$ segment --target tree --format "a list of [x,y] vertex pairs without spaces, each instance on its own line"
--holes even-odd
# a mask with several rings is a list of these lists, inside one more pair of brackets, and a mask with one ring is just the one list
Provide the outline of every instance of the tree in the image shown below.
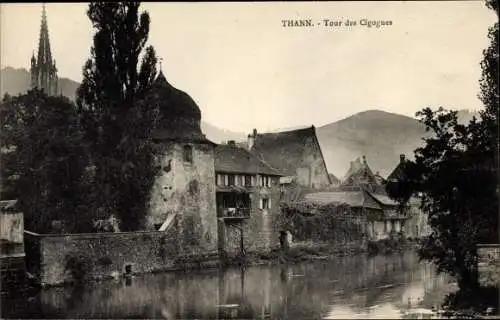
[[[32,90],[26,94],[15,97],[6,96],[2,102],[0,109],[2,128],[1,132],[2,154],[2,184],[3,198],[18,200],[19,209],[24,213],[26,229],[38,232],[84,232],[90,230],[91,222],[86,218],[85,179],[85,169],[87,161],[82,145],[82,137],[79,129],[76,108],[66,97],[51,97],[38,90]],[[62,227],[54,231],[53,221],[62,221]]]
[[[440,271],[446,272],[457,278],[462,297],[468,297],[461,302],[471,303],[478,289],[476,245],[480,243],[496,243],[498,239],[498,126],[499,103],[498,96],[498,22],[489,30],[490,47],[484,51],[484,58],[481,64],[483,75],[480,81],[481,89],[480,97],[484,104],[484,109],[480,111],[479,119],[474,118],[466,125],[457,124],[457,112],[440,108],[436,111],[426,108],[416,114],[433,135],[424,139],[425,145],[415,150],[415,161],[405,167],[403,177],[389,193],[394,198],[403,201],[410,195],[420,191],[421,208],[429,217],[432,233],[423,243],[419,251],[421,258],[434,261]],[[487,4],[498,12],[498,5],[492,1]]]
[[[154,158],[151,132],[155,128],[159,113],[156,102],[146,99],[156,76],[156,65],[157,61],[153,47],[146,47],[150,23],[149,15],[145,12],[139,14],[140,2],[89,3],[88,16],[96,30],[91,51],[91,57],[86,63],[83,70],[83,81],[77,92],[77,102],[90,156],[95,170],[93,200],[97,214],[104,218],[114,214],[119,217],[121,230],[133,230],[142,228],[147,210],[151,190],[157,170],[153,164]],[[138,65],[142,53],[142,62]]]

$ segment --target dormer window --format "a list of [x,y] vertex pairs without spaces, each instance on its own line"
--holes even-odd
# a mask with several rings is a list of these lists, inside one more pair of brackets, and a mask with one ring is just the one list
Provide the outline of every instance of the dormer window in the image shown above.
[[185,145],[183,148],[183,161],[188,163],[192,163],[193,159],[193,153],[192,146],[188,145]]

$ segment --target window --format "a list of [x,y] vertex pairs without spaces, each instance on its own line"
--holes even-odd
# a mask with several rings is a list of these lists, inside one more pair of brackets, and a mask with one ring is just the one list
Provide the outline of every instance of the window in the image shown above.
[[188,145],[185,145],[183,149],[183,158],[184,162],[192,163],[193,159],[193,157],[192,152],[193,154],[192,146]]
[[245,178],[245,186],[249,187],[252,186],[252,176],[248,175],[246,175]]
[[259,175],[259,186],[264,187],[270,187],[271,185],[271,178],[268,176]]
[[268,198],[262,198],[260,202],[260,209],[270,209],[270,199]]
[[230,186],[234,186],[235,184],[235,175],[232,175],[232,174],[228,176],[228,185]]

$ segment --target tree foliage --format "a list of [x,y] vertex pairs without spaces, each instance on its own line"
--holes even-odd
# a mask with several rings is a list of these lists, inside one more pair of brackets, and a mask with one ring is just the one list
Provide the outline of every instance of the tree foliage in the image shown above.
[[280,208],[281,214],[277,223],[281,229],[290,231],[296,241],[316,241],[338,243],[342,243],[359,240],[366,236],[362,225],[363,221],[357,213],[353,209],[346,205],[342,204],[318,205],[305,203],[301,204],[297,203],[291,204],[282,203]]
[[[75,106],[65,97],[51,97],[39,90],[32,90],[26,94],[15,97],[6,96],[2,102],[0,112],[2,128],[1,133],[2,159],[2,198],[18,200],[17,205],[24,214],[26,229],[41,233],[56,232],[84,232],[90,230],[91,222],[86,216],[86,190],[85,169],[87,161],[82,145],[82,138]],[[54,229],[53,221],[59,221],[63,223],[58,230]]]
[[[477,287],[477,272],[476,267],[477,259],[476,244],[481,243],[496,243],[498,239],[498,117],[499,110],[498,88],[498,22],[489,31],[491,46],[484,51],[484,58],[481,64],[483,74],[480,80],[481,91],[479,95],[484,105],[484,109],[480,111],[479,119],[474,118],[466,125],[459,124],[457,120],[457,112],[440,108],[434,111],[427,107],[416,114],[432,135],[424,139],[425,145],[415,150],[415,160],[405,167],[403,177],[388,190],[389,194],[400,201],[404,201],[413,194],[420,192],[421,208],[429,217],[432,233],[424,242],[419,252],[421,257],[436,262],[439,271],[445,271],[457,277],[461,290],[468,290]],[[488,4],[499,13],[497,4],[493,1]]]
[[89,3],[88,16],[96,30],[91,51],[91,57],[86,63],[83,70],[83,81],[77,92],[77,99],[84,135],[95,171],[92,193],[94,208],[99,216],[106,217],[113,214],[119,217],[121,230],[134,230],[142,227],[148,206],[150,193],[157,171],[153,164],[154,158],[151,134],[156,125],[159,113],[157,105],[146,98],[156,76],[156,66],[157,60],[153,46],[146,47],[150,23],[149,15],[145,12],[139,14],[140,2]]

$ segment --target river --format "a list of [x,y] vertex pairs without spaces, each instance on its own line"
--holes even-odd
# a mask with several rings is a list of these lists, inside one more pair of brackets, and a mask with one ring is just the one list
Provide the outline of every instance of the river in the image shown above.
[[221,270],[209,270],[184,273],[169,273],[142,275],[127,279],[112,280],[80,287],[65,287],[45,288],[27,297],[15,299],[2,298],[2,318],[9,318],[146,318],[189,319],[220,319],[224,318],[253,319],[339,319],[362,318],[402,318],[402,313],[410,307],[431,308],[439,305],[443,300],[449,281],[446,276],[435,274],[433,265],[418,261],[416,253],[408,252],[400,255],[368,257],[364,255],[340,257],[332,261],[318,261],[289,265],[254,266],[243,269],[238,267]]

